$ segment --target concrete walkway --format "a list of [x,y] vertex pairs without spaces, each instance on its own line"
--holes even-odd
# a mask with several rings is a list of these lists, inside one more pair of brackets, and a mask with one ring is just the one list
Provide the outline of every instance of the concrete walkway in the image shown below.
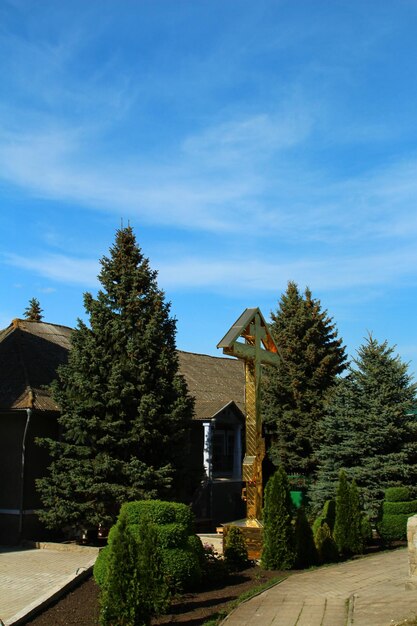
[[83,576],[93,565],[98,553],[98,548],[56,544],[40,544],[40,548],[36,549],[8,548],[0,548],[0,618],[6,626],[22,623],[23,618],[71,585],[77,579]]
[[267,591],[241,605],[222,623],[226,626],[382,626],[392,626],[395,622],[417,615],[417,590],[405,590],[405,583],[408,576],[408,556],[406,548],[363,558],[344,563],[292,575],[288,579]]

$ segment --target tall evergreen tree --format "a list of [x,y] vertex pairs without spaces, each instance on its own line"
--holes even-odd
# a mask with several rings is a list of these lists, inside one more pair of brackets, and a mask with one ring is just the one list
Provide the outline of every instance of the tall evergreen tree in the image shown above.
[[306,289],[303,296],[294,282],[289,282],[287,290],[282,296],[276,313],[272,315],[271,331],[278,345],[282,358],[280,365],[268,368],[265,373],[263,389],[263,417],[270,440],[269,456],[275,465],[283,464],[288,474],[305,474],[309,476],[314,473],[316,466],[316,452],[319,443],[318,424],[322,416],[325,396],[335,383],[336,376],[344,370],[346,359],[345,349],[334,325],[326,310],[322,309],[320,301],[313,298],[310,290]]
[[168,495],[185,464],[185,450],[193,407],[183,379],[178,373],[178,360],[175,343],[176,322],[170,315],[170,309],[157,285],[156,276],[137,244],[132,228],[119,229],[109,257],[102,257],[99,278],[102,288],[95,299],[89,292],[84,295],[84,305],[89,318],[89,326],[80,320],[73,335],[68,364],[60,368],[52,391],[61,409],[61,440],[42,439],[40,443],[48,447],[52,458],[48,476],[37,481],[44,509],[39,514],[49,528],[58,528],[70,524],[113,524],[123,501]]
[[321,445],[319,451],[319,464],[318,478],[310,494],[316,507],[320,508],[326,498],[333,497],[340,468],[345,468],[349,477],[354,479],[361,491],[366,512],[375,519],[385,488],[399,484],[414,485],[417,478],[417,421],[409,414],[416,401],[416,386],[408,372],[408,367],[386,342],[380,343],[370,335],[358,351],[358,355],[349,368],[349,375],[340,381],[331,396],[321,426]]
[[26,320],[37,322],[41,322],[43,318],[42,311],[39,301],[35,298],[31,298],[29,302],[28,306],[25,310],[24,314]]

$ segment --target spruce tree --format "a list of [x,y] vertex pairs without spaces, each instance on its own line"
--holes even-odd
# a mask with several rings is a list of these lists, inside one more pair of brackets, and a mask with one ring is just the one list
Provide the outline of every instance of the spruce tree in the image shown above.
[[61,432],[60,440],[43,439],[40,443],[48,447],[52,460],[48,476],[37,481],[43,505],[39,515],[48,527],[55,528],[71,525],[112,525],[123,501],[173,495],[187,457],[186,450],[193,404],[183,379],[178,373],[178,360],[175,343],[176,321],[170,315],[170,305],[164,301],[164,293],[157,287],[156,276],[137,244],[132,229],[128,227],[118,230],[109,257],[102,257],[99,278],[102,287],[95,298],[88,292],[84,297],[84,305],[89,318],[89,325],[79,320],[77,329],[73,334],[68,364],[58,369],[58,377],[53,386],[53,394],[61,409],[59,421]]
[[263,548],[261,557],[262,565],[265,569],[289,569],[293,566],[295,558],[294,534],[292,526],[292,506],[287,475],[282,467],[279,467],[275,473],[269,479],[265,491],[265,504],[263,512]]
[[26,319],[30,321],[37,322],[41,322],[43,318],[42,311],[39,301],[35,297],[29,300],[28,306],[25,310],[24,314]]
[[311,477],[316,467],[316,451],[319,444],[318,425],[323,412],[324,399],[328,391],[335,384],[336,376],[344,370],[346,358],[344,347],[333,322],[326,310],[322,309],[320,301],[313,298],[308,287],[302,295],[294,282],[289,282],[287,290],[281,297],[277,312],[273,314],[270,328],[279,348],[282,359],[278,366],[269,367],[265,373],[263,388],[263,418],[270,441],[269,455],[275,465],[282,464],[288,474],[304,474]]
[[417,479],[417,421],[409,414],[416,401],[416,386],[408,372],[408,367],[386,342],[380,343],[370,335],[359,349],[357,357],[350,366],[348,376],[340,381],[331,395],[321,425],[321,445],[318,452],[319,468],[317,480],[310,493],[314,505],[318,510],[326,499],[333,496],[340,468],[345,468],[351,478],[355,480],[361,492],[366,513],[375,521],[385,488],[399,484],[414,486]]

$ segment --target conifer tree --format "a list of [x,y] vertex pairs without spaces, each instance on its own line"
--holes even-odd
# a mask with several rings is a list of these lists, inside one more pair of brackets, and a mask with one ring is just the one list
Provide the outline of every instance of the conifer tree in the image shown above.
[[130,531],[126,517],[122,515],[116,526],[109,549],[109,560],[108,571],[100,599],[100,626],[149,626],[152,617],[163,611],[166,607],[168,596],[168,588],[163,579],[163,573],[160,554],[157,544],[157,533],[150,520],[143,518],[139,520],[138,531],[135,535]]
[[294,533],[292,526],[292,506],[287,475],[282,467],[279,467],[275,473],[269,479],[265,491],[265,504],[263,512],[263,548],[261,557],[262,565],[265,569],[289,569],[293,566],[295,558]]
[[59,441],[44,439],[40,443],[48,447],[52,458],[48,476],[37,481],[44,509],[39,512],[41,518],[49,528],[61,528],[65,525],[112,525],[123,501],[171,495],[187,458],[186,447],[193,407],[183,379],[178,373],[178,360],[175,343],[176,322],[170,315],[170,309],[157,285],[156,276],[137,244],[132,229],[128,227],[118,230],[109,257],[102,257],[99,278],[102,288],[95,299],[89,292],[84,295],[84,305],[89,318],[89,325],[79,320],[77,329],[73,334],[68,364],[58,369],[58,377],[53,386],[53,394],[61,409],[60,425],[61,437]]
[[338,549],[339,553],[343,555],[347,555],[351,553],[350,548],[350,538],[349,536],[351,520],[350,505],[350,488],[345,471],[341,470],[339,474],[339,479],[336,496],[336,515],[333,536]]
[[296,555],[295,562],[295,567],[298,569],[302,569],[310,567],[318,563],[318,555],[316,546],[314,540],[313,532],[306,515],[304,507],[300,507],[297,512],[294,535],[295,533],[295,551]]
[[30,321],[37,322],[41,322],[43,318],[42,311],[39,301],[35,297],[29,300],[28,306],[25,310],[24,314],[26,319]]
[[357,357],[350,366],[348,376],[340,380],[330,396],[321,426],[321,444],[318,452],[319,468],[317,480],[310,493],[315,508],[319,509],[325,500],[334,495],[339,469],[344,468],[360,489],[366,513],[374,520],[377,516],[384,489],[398,484],[414,486],[417,479],[417,422],[409,413],[416,404],[416,386],[408,372],[408,367],[386,342],[380,343],[370,335],[359,349]]
[[308,287],[302,295],[294,282],[289,282],[286,292],[281,297],[277,312],[272,314],[271,331],[277,343],[282,359],[278,366],[269,367],[265,373],[263,388],[263,417],[270,440],[269,456],[275,465],[282,464],[288,474],[305,474],[310,477],[316,469],[316,452],[319,442],[318,427],[323,411],[324,400],[328,391],[335,384],[336,376],[344,370],[346,360],[345,349],[338,335],[335,325],[326,310],[322,309],[320,301],[313,298]]

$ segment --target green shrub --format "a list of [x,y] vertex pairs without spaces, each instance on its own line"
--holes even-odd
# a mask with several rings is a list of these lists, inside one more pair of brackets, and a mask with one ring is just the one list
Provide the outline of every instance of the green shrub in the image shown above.
[[164,610],[167,606],[168,590],[166,583],[163,579],[160,552],[157,546],[157,536],[155,528],[144,516],[141,520],[136,535],[132,534],[128,525],[126,515],[121,515],[118,521],[116,530],[113,535],[113,541],[109,548],[107,573],[101,589],[100,606],[100,626],[146,626],[150,624],[151,618]]
[[193,534],[193,515],[190,507],[184,504],[173,502],[169,502],[157,500],[145,500],[141,501],[128,502],[122,505],[121,511],[125,512],[127,516],[128,524],[137,524],[144,514],[153,523],[160,525],[175,523],[181,524],[186,531],[187,535]]
[[248,552],[243,534],[239,528],[235,526],[229,526],[227,532],[225,539],[224,556],[227,569],[232,572],[240,571],[248,567],[249,563]]
[[93,575],[96,582],[101,588],[104,584],[105,580],[107,574],[110,550],[110,546],[108,545],[100,550],[94,565],[93,570]]
[[315,543],[317,550],[319,563],[323,564],[326,563],[330,563],[338,561],[339,555],[337,546],[332,536],[329,526],[325,523],[319,527],[314,537]]
[[295,552],[296,556],[295,561],[295,567],[298,569],[303,569],[317,564],[318,560],[318,555],[316,546],[314,540],[313,533],[305,513],[304,507],[300,507],[298,510],[295,525]]
[[411,497],[410,491],[409,487],[403,486],[397,487],[392,487],[385,489],[384,498],[385,502],[402,502],[409,501]]
[[367,516],[364,512],[362,515],[360,529],[361,527],[361,534],[364,546],[372,541],[373,537],[373,532],[371,522],[369,516]]
[[318,528],[326,522],[329,527],[332,534],[334,530],[335,519],[336,515],[336,505],[335,500],[330,499],[325,502],[322,513],[317,517],[312,526],[313,536],[317,533]]
[[412,500],[408,501],[385,501],[383,504],[383,514],[393,515],[402,514],[406,514],[408,515],[417,513],[417,500]]
[[407,531],[407,521],[410,515],[404,514],[391,515],[389,514],[384,514],[378,525],[378,531],[384,542],[389,543],[393,541],[406,539]]
[[[193,525],[193,517],[189,507],[178,503],[148,500],[125,503],[122,507],[116,525],[112,527],[109,534],[108,547],[112,547],[115,539],[118,535],[118,529],[121,519],[125,520],[131,534],[136,541],[140,541],[140,529],[145,518],[154,528],[156,539],[154,548],[161,550],[161,559],[163,574],[170,590],[174,593],[182,592],[196,585],[201,579],[204,562],[204,550],[198,537],[188,534]],[[101,556],[101,552],[95,570],[95,579],[101,587],[109,568],[108,559],[106,552]]]
[[295,558],[294,533],[292,526],[292,506],[287,475],[282,467],[279,467],[275,473],[269,478],[265,491],[265,505],[263,513],[263,521],[264,525],[263,534],[263,548],[261,557],[262,565],[265,569],[289,569],[293,566]]
[[191,589],[200,583],[202,576],[202,571],[198,556],[192,549],[172,548],[168,549],[162,549],[161,553],[164,576],[170,590],[175,593],[180,593],[186,590]]
[[350,542],[349,538],[350,520],[350,487],[344,470],[341,470],[339,474],[339,481],[337,486],[336,503],[336,515],[333,536],[339,552],[342,555],[350,554]]
[[336,503],[334,499],[330,499],[325,502],[322,515],[323,515],[325,521],[329,527],[332,534],[334,529],[336,514]]

